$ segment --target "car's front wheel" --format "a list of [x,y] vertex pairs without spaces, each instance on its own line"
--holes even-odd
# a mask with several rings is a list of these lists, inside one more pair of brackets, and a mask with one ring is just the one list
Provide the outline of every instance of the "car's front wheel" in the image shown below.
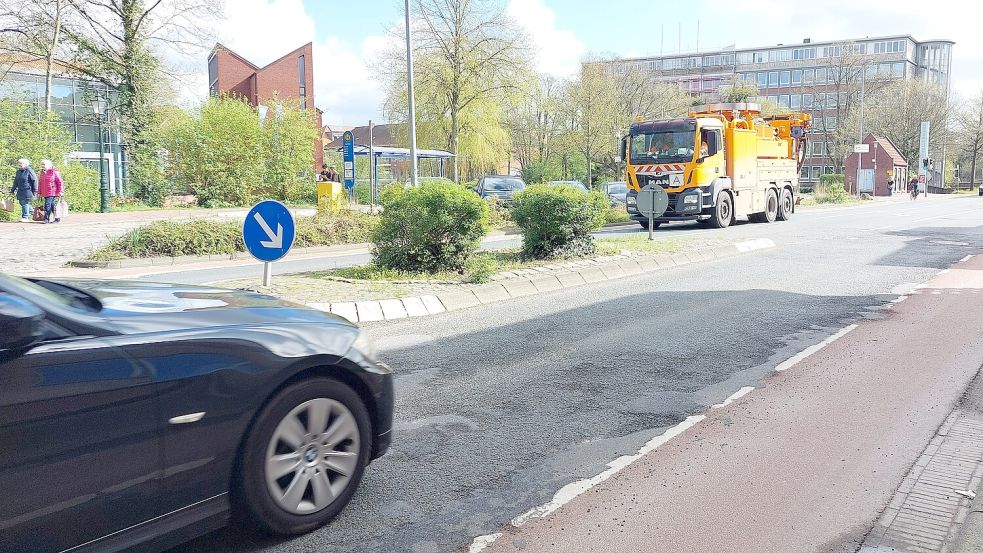
[[258,416],[244,444],[236,488],[241,514],[268,532],[286,535],[308,532],[328,522],[342,510],[357,489],[370,455],[372,435],[369,415],[360,397],[349,387],[333,379],[317,378],[296,383],[284,389],[271,399]]

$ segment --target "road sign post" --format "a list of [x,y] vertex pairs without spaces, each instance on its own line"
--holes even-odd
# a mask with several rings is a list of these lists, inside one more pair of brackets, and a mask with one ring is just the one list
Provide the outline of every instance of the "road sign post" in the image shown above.
[[354,135],[350,130],[343,133],[343,156],[344,174],[343,183],[348,194],[349,204],[350,206],[354,198],[355,178]]
[[253,257],[264,263],[263,286],[270,287],[272,278],[272,263],[284,257],[290,249],[294,241],[296,230],[295,222],[292,214],[284,204],[273,200],[266,200],[257,204],[249,211],[243,224],[243,237],[246,248]]
[[664,214],[668,207],[668,195],[662,187],[654,184],[650,184],[641,189],[638,194],[636,200],[636,208],[638,212],[648,218],[649,226],[649,231],[648,236],[649,240],[654,240],[654,219]]

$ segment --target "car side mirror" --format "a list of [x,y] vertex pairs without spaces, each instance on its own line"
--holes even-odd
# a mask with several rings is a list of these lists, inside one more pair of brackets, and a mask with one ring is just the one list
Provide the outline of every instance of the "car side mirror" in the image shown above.
[[44,335],[42,324],[45,317],[44,312],[35,305],[19,297],[8,294],[0,293],[0,351],[17,351],[27,349],[42,341]]

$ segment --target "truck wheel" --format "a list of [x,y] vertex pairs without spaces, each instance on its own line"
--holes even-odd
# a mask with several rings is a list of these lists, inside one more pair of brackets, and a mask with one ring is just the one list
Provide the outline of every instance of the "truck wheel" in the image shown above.
[[761,214],[760,219],[762,223],[772,223],[776,221],[779,209],[779,200],[778,195],[775,190],[770,190],[767,195],[766,202],[766,210]]
[[[647,220],[645,221],[637,221],[642,228],[646,230],[649,228],[649,224]],[[653,229],[658,229],[662,223],[660,222],[654,222],[653,225]]]
[[714,228],[725,228],[730,225],[734,217],[733,208],[733,204],[730,195],[726,192],[719,192],[710,220],[709,218],[709,225]]
[[780,202],[779,200],[777,219],[781,221],[788,221],[794,212],[794,198],[792,192],[786,188],[781,191]]

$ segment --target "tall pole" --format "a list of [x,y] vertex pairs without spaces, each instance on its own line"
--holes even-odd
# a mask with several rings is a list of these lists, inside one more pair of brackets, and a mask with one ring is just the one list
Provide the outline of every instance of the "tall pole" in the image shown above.
[[108,183],[107,174],[104,166],[105,160],[105,151],[103,121],[102,113],[97,114],[99,138],[99,161],[100,183],[100,212],[105,213],[110,212]]
[[370,204],[370,213],[375,213],[375,166],[374,162],[375,158],[374,153],[374,128],[372,120],[369,120],[369,182]]
[[[866,63],[863,63],[861,69],[861,85],[860,108],[860,115],[859,124],[860,136],[858,144],[864,144],[864,112]],[[859,151],[857,154],[857,174],[856,187],[858,198],[861,194],[860,187],[860,179],[863,155]],[[876,181],[876,176],[874,180]]]
[[415,119],[414,82],[413,59],[413,53],[411,37],[411,25],[410,0],[405,0],[406,36],[407,67],[408,85],[409,132],[410,150],[410,171],[411,183],[413,187],[417,187],[418,183],[417,168],[417,153]]

